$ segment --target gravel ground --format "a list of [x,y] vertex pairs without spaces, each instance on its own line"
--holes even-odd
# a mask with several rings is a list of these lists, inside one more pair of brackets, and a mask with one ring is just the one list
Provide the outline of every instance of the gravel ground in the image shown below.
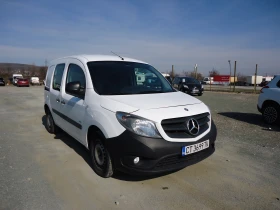
[[218,133],[216,152],[209,158],[197,164],[171,174],[154,177],[136,177],[120,174],[112,178],[104,179],[97,176],[91,169],[88,153],[83,146],[64,133],[57,136],[51,135],[45,130],[43,123],[45,119],[43,109],[43,87],[18,88],[14,87],[0,87],[0,196],[0,209],[120,209],[239,209],[280,209],[280,128],[275,126],[269,127],[262,122],[261,117],[256,108],[257,95],[206,92],[203,96],[198,98],[205,102],[211,109],[213,118],[217,125]]

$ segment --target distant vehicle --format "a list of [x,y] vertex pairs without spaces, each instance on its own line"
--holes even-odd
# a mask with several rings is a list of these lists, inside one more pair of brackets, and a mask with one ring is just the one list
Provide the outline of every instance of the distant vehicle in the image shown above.
[[12,81],[14,85],[16,85],[19,78],[23,78],[22,74],[13,74],[13,78],[12,76],[13,80],[14,81]]
[[262,82],[266,81],[269,82],[274,78],[271,76],[264,76],[262,80],[264,81]]
[[214,78],[212,77],[204,77],[203,82],[203,84],[207,84],[207,85],[211,83],[212,85],[214,81]]
[[30,80],[30,84],[33,85],[41,85],[39,79],[39,77],[31,77]]
[[[248,76],[247,75],[246,80],[247,85],[251,86],[255,85],[255,76]],[[256,76],[256,85],[259,85],[262,81],[263,77],[261,76]]]
[[268,85],[263,87],[260,92],[261,92],[258,99],[258,103],[257,107],[258,109],[262,114],[263,118],[267,123],[272,124],[278,122],[276,121],[280,122],[280,75],[274,77],[274,78]]
[[[235,83],[236,87],[237,86],[248,86],[248,84],[244,81],[238,81],[236,82]],[[230,85],[234,85],[235,84],[234,83],[230,83],[232,84]]]
[[262,87],[266,86],[269,82],[270,81],[263,81],[258,85],[261,87]]
[[4,79],[0,77],[0,86],[5,86],[5,82]]
[[204,88],[202,84],[197,80],[191,77],[175,77],[173,81],[172,86],[182,92],[185,92],[191,95],[192,95],[196,94],[200,96],[203,94]]
[[30,85],[29,80],[28,79],[20,78],[19,78],[17,82],[17,87],[24,87],[22,86],[29,87]]

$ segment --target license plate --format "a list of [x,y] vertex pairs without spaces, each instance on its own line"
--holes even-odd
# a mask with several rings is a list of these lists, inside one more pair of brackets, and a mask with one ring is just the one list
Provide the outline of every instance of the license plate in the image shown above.
[[209,147],[209,140],[208,140],[195,144],[191,145],[182,147],[182,156],[184,156],[194,153],[198,152],[205,149]]

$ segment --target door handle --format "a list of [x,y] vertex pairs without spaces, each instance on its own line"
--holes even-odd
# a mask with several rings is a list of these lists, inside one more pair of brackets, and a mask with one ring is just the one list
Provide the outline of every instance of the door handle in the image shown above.
[[63,100],[62,99],[61,104],[65,105],[65,101]]
[[56,102],[60,102],[60,101],[57,97]]

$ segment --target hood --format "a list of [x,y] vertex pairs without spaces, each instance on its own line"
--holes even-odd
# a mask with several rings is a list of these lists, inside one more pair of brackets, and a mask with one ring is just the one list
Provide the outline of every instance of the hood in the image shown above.
[[[172,92],[170,93],[145,94],[131,95],[103,96],[103,100],[101,102],[102,107],[114,112],[118,111],[131,112],[138,110],[146,110],[173,107],[189,105],[198,104],[202,103],[201,101],[191,96],[181,92]],[[110,99],[111,103],[108,103],[109,101]]]

